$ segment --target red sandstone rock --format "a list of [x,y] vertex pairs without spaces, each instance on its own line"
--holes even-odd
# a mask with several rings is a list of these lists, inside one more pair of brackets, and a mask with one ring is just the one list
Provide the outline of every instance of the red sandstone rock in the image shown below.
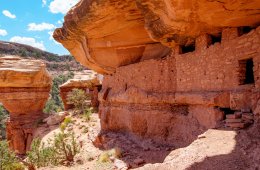
[[16,153],[20,154],[24,154],[29,147],[32,140],[32,136],[35,128],[37,126],[37,122],[41,119],[43,115],[42,111],[48,98],[51,85],[51,79],[46,69],[45,68],[45,64],[41,61],[34,60],[24,59],[17,57],[10,56],[0,57],[0,102],[2,102],[5,108],[9,111],[10,115],[10,119],[7,123],[7,139],[9,142],[11,148],[15,150]]
[[242,119],[226,119],[225,122],[228,123],[241,123],[242,121]]
[[241,123],[237,122],[233,122],[231,123],[226,123],[227,128],[228,127],[235,128],[244,128],[245,127],[245,123],[239,122]]
[[118,67],[153,58],[162,58],[170,52],[166,46],[173,48],[176,44],[183,45],[187,45],[194,44],[196,38],[204,33],[215,35],[219,35],[223,27],[255,26],[259,23],[260,17],[257,12],[260,7],[258,0],[254,0],[247,2],[239,0],[235,2],[225,1],[216,1],[194,0],[187,1],[183,0],[127,0],[111,1],[83,0],[73,8],[69,12],[65,17],[65,21],[63,27],[54,31],[54,38],[66,47],[80,63],[96,71],[104,73],[112,73]]
[[[240,110],[244,108],[255,109],[259,98],[260,78],[260,27],[256,28],[259,24],[260,17],[257,12],[260,5],[257,0],[245,2],[190,0],[192,1],[174,0],[144,0],[132,1],[128,0],[110,1],[83,0],[71,10],[65,18],[64,27],[55,31],[54,38],[65,46],[75,57],[82,64],[98,72],[106,73],[99,97],[101,103],[100,112],[102,130],[111,131],[129,132],[139,136],[152,138],[160,142],[173,143],[177,146],[183,146],[188,144],[207,128],[214,128],[224,115],[220,108],[228,108],[234,110]],[[247,60],[253,61],[252,76],[255,82],[245,83],[246,75],[246,67]],[[249,26],[256,29],[242,35],[239,26]],[[165,46],[171,47],[171,54]]]
[[67,82],[60,86],[60,93],[65,109],[66,110],[71,109],[73,106],[67,103],[67,96],[70,91],[75,88],[85,90],[86,92],[91,94],[91,106],[97,108],[99,104],[98,99],[98,92],[100,88],[101,84],[101,82],[98,78],[98,74],[92,71],[86,71],[80,74],[76,74],[73,79],[68,80]]
[[[157,60],[149,60],[126,66],[117,68],[115,73],[111,75],[105,75],[99,98],[101,102],[100,111],[101,124],[103,130],[123,131],[133,133],[139,136],[153,138],[160,142],[173,143],[177,145],[182,146],[193,140],[199,133],[208,128],[214,128],[223,117],[223,112],[218,108],[229,108],[235,110],[240,110],[243,108],[248,108],[252,109],[257,108],[257,101],[259,100],[260,74],[258,70],[260,49],[260,27],[249,33],[236,38],[231,34],[225,33],[224,42],[212,45],[206,48],[183,54],[173,53],[165,59]],[[253,57],[255,84],[239,85],[238,68],[238,64],[239,60],[244,60]],[[245,46],[245,42],[251,43],[251,46]],[[241,117],[241,112],[240,116],[235,114],[235,118]],[[253,55],[247,55],[248,52]]]

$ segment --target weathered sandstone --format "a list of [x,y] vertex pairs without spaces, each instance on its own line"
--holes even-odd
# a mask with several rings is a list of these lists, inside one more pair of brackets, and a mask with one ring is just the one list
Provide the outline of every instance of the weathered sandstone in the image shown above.
[[68,80],[67,82],[60,86],[60,93],[64,106],[65,110],[71,109],[73,106],[67,102],[67,97],[68,93],[72,91],[74,88],[83,90],[90,94],[91,98],[91,106],[97,108],[99,104],[98,99],[98,92],[99,92],[101,87],[101,83],[96,72],[89,70],[87,71],[82,72],[84,73],[79,73],[75,75],[73,79]]
[[70,10],[65,19],[63,27],[55,31],[54,38],[65,46],[80,63],[98,72],[105,73],[113,73],[117,67],[139,62],[140,61],[153,58],[160,58],[166,56],[169,52],[169,47],[173,48],[176,44],[187,46],[195,43],[195,39],[199,36],[205,33],[219,37],[223,27],[229,27],[250,26],[255,27],[259,24],[260,16],[259,12],[260,4],[258,0],[245,1],[241,0],[230,1],[226,0],[220,1],[212,0],[210,1],[204,0],[119,0],[115,1],[109,0],[81,0],[75,7]]
[[242,110],[248,110],[258,114],[258,105],[260,98],[260,55],[260,18],[259,11],[260,3],[256,0],[249,1],[237,0],[233,1],[179,0],[162,0],[110,1],[82,0],[67,14],[62,28],[56,30],[53,37],[65,46],[75,57],[82,64],[97,71],[105,74],[101,92],[99,93],[101,125],[103,131],[121,131],[131,133],[143,137],[153,138],[158,141],[178,146],[185,146],[194,140],[200,134],[208,128],[215,128],[221,120],[225,119],[225,115]]
[[[224,114],[223,110],[227,108],[234,110],[248,109],[257,112],[258,104],[260,97],[260,56],[260,27],[247,34],[241,36],[231,34],[239,30],[237,28],[223,30],[222,42],[211,45],[200,41],[206,41],[204,34],[197,39],[195,51],[183,54],[178,54],[178,46],[166,59],[144,61],[139,63],[117,68],[116,73],[112,75],[105,75],[101,92],[99,96],[101,103],[100,112],[102,129],[106,130],[127,131],[142,136],[149,137],[180,145],[184,145],[192,141],[197,135],[206,129],[216,127],[218,121],[224,119]],[[252,59],[253,63],[253,67],[254,83],[245,84],[241,85],[242,74],[241,70],[246,69],[244,65],[238,64],[247,59]]]
[[7,139],[9,142],[11,148],[15,150],[16,153],[20,154],[24,154],[29,149],[33,134],[34,129],[37,125],[38,121],[42,118],[43,114],[42,111],[48,98],[51,85],[51,79],[48,73],[45,68],[45,64],[41,61],[24,59],[14,56],[6,56],[0,58],[0,101],[9,112],[10,114],[10,119],[7,123]]

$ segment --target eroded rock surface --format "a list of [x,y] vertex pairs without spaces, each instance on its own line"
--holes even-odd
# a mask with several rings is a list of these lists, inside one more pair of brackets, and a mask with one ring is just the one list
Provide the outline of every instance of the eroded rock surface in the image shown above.
[[73,8],[72,8],[65,18],[63,27],[55,31],[54,38],[65,46],[80,63],[98,72],[105,73],[113,73],[117,67],[139,62],[140,61],[153,58],[160,58],[166,56],[169,52],[169,47],[173,47],[177,44],[187,46],[194,43],[196,38],[200,35],[207,33],[218,37],[224,27],[231,27],[248,26],[255,27],[259,24],[260,16],[259,12],[260,4],[258,0],[247,1],[243,0],[238,0],[230,1],[226,0],[220,1],[210,0],[147,0],[120,0],[116,1],[108,0],[82,0]]
[[63,27],[55,31],[54,38],[61,43],[84,65],[98,72],[106,73],[99,96],[101,125],[103,131],[115,131],[126,132],[147,138],[152,138],[159,142],[181,147],[186,146],[196,139],[197,135],[210,128],[217,128],[219,124],[224,119],[226,114],[232,114],[236,111],[247,110],[258,114],[260,79],[260,50],[260,30],[259,26],[260,20],[259,10],[260,4],[257,0],[248,1],[238,0],[231,1],[199,0],[138,0],[134,1],[126,0],[110,1],[82,0],[66,15]]
[[81,89],[90,94],[91,98],[91,106],[96,108],[99,106],[98,95],[99,90],[100,92],[101,86],[101,81],[99,78],[99,77],[96,72],[89,70],[85,70],[84,72],[76,74],[73,79],[68,80],[67,82],[60,86],[60,93],[64,106],[65,110],[67,110],[73,108],[73,105],[69,104],[68,105],[67,99],[68,93],[72,91],[74,89]]
[[45,65],[42,61],[34,60],[23,59],[19,57],[13,56],[6,56],[0,58],[0,101],[9,112],[10,114],[10,119],[7,123],[7,139],[10,143],[10,147],[15,150],[16,153],[20,154],[24,154],[29,149],[35,127],[37,126],[38,121],[42,118],[43,114],[42,111],[49,96],[49,92],[51,87],[51,78],[46,70]]
[[[207,36],[202,35],[196,41],[196,50],[185,54],[180,53],[179,48],[175,48],[170,56],[159,60],[149,60],[127,66],[117,68],[116,73],[105,76],[99,97],[101,104],[100,108],[101,124],[103,130],[110,131],[123,131],[133,133],[146,138],[152,138],[160,142],[164,142],[182,147],[193,141],[197,135],[210,128],[214,128],[218,127],[218,123],[225,118],[225,114],[229,114],[242,110],[254,111],[256,115],[258,112],[258,105],[260,94],[260,60],[259,56],[260,52],[260,26],[256,30],[252,30],[250,33],[239,36],[237,28],[225,29],[222,34],[222,39],[221,43],[207,44]],[[245,61],[249,63],[247,67]],[[245,70],[251,74],[246,74]]]

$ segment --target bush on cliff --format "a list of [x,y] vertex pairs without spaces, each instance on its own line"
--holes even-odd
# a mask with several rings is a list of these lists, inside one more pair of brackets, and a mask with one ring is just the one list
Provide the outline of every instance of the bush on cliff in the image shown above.
[[24,167],[19,161],[19,160],[12,151],[10,151],[8,147],[8,143],[5,141],[0,141],[0,170],[23,170],[24,168]]

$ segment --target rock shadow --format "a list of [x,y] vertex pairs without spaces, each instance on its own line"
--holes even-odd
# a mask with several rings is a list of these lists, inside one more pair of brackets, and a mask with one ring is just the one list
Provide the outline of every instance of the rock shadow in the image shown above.
[[[260,121],[256,122],[253,126],[246,129],[245,129],[234,131],[236,134],[234,139],[235,143],[235,145],[231,151],[229,153],[225,154],[208,157],[206,157],[203,161],[194,163],[188,168],[186,169],[191,170],[221,170],[219,169],[226,170],[243,170],[247,169],[258,170],[260,169]],[[222,149],[224,148],[220,148],[218,149]]]

